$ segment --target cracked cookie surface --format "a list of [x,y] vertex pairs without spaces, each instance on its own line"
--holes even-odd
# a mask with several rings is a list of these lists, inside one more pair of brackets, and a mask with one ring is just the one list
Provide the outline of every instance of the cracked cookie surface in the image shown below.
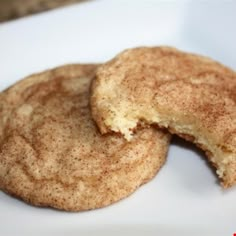
[[127,142],[123,137],[116,134],[102,136],[92,120],[89,107],[90,84],[98,65],[69,65],[33,75],[19,82],[0,94],[0,189],[31,204],[39,206],[47,206],[70,211],[79,211],[103,207],[111,204],[131,194],[141,185],[153,178],[165,161],[170,135],[152,128],[138,131],[131,142]]

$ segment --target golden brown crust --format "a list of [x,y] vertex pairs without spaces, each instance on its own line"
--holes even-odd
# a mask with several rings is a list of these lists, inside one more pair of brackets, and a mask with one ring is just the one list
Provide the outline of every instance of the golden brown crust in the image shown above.
[[101,136],[91,118],[89,106],[89,86],[98,65],[68,65],[31,76],[19,82],[1,94],[0,108],[0,188],[5,191],[34,205],[41,206],[47,206],[70,211],[79,211],[103,207],[111,204],[129,195],[136,190],[139,186],[148,181],[154,176],[164,163],[169,141],[169,135],[151,128],[138,131],[131,143],[126,142],[123,137],[115,134]]
[[93,93],[91,98],[92,114],[102,133],[106,133],[111,130],[123,133],[127,139],[131,139],[132,131],[140,121],[150,124],[155,123],[185,137],[194,137],[194,142],[203,148],[207,153],[211,153],[209,156],[210,161],[216,165],[218,174],[221,179],[224,186],[229,187],[236,183],[236,92],[236,73],[230,69],[206,57],[185,53],[173,48],[167,47],[144,48],[144,47],[127,50],[120,54],[115,58],[98,69],[96,79],[93,83],[92,89]]

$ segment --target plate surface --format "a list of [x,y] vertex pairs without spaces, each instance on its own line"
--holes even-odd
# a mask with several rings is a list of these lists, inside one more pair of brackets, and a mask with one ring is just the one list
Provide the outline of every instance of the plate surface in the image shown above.
[[[90,1],[26,18],[8,23],[0,24],[0,91],[26,75],[66,63],[73,63],[100,62],[108,60],[125,48],[146,45],[171,45],[187,51],[195,52],[209,56],[231,67],[236,70],[236,32],[235,28],[236,16],[236,1],[217,1],[199,2],[188,1],[178,2],[149,0],[145,1],[100,1]],[[204,154],[193,146],[179,139],[175,138],[172,143],[169,153],[167,163],[157,176],[149,183],[143,186],[130,197],[104,209],[80,213],[69,213],[48,209],[43,209],[30,206],[1,192],[0,193],[0,235],[97,235],[161,235],[165,236],[174,235],[219,235],[232,236],[236,231],[236,187],[229,190],[222,190],[215,175],[206,162]]]

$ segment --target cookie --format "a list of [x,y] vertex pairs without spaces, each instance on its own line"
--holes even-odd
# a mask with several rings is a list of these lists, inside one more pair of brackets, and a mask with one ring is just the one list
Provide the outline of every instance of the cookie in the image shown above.
[[89,106],[90,84],[98,65],[69,65],[30,76],[16,84],[0,94],[0,189],[33,205],[49,207],[70,211],[80,211],[104,207],[120,200],[130,195],[140,186],[153,178],[165,162],[170,136],[164,132],[151,128],[138,131],[131,142],[127,142],[122,136],[115,134],[101,135],[91,117]]
[[236,73],[230,69],[208,58],[202,56],[182,52],[176,49],[168,47],[143,47],[124,51],[109,62],[103,65],[98,69],[97,74],[92,86],[92,94],[91,98],[92,114],[102,133],[113,131],[122,133],[128,140],[132,140],[132,135],[138,124],[157,124],[161,127],[167,128],[170,132],[178,135],[196,144],[205,151],[211,163],[216,167],[218,175],[224,187],[230,187],[236,183]]

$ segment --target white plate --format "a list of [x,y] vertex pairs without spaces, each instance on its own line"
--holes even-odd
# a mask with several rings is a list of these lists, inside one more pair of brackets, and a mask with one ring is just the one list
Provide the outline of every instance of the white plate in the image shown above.
[[[175,46],[182,49],[207,55],[214,58],[235,69],[236,65],[236,2],[231,1],[211,2],[201,2],[185,1],[181,2],[147,1],[90,1],[69,7],[0,25],[0,91],[19,79],[29,74],[66,63],[77,62],[98,62],[107,60],[123,49],[140,45],[158,45],[162,44]],[[217,235],[232,236],[236,231],[236,189],[222,190],[215,175],[206,163],[204,155],[191,145],[185,143],[180,140],[175,140],[170,149],[167,163],[154,180],[142,187],[130,197],[118,203],[103,209],[81,213],[69,213],[48,209],[43,209],[30,206],[1,192],[0,193],[0,235],[6,236],[11,235],[130,235]]]

